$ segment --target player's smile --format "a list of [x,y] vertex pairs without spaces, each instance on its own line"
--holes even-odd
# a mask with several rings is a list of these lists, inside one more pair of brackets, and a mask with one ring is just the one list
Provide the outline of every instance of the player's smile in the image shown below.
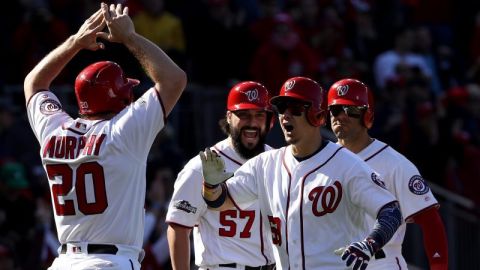
[[251,143],[255,144],[258,140],[259,139],[260,131],[259,129],[252,128],[248,128],[246,129],[242,129],[241,133],[242,135],[242,139],[243,139],[245,143]]

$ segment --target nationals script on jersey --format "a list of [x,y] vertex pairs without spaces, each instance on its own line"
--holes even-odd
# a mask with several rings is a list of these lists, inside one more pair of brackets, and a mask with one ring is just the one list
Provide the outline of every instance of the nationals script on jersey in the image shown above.
[[[267,220],[260,213],[258,201],[249,202],[249,206],[240,210],[235,208],[223,211],[209,210],[201,195],[203,177],[201,161],[198,155],[189,161],[179,174],[175,183],[175,190],[171,200],[166,218],[167,222],[178,224],[187,227],[194,227],[193,232],[195,251],[195,264],[203,268],[214,267],[219,264],[235,263],[252,266],[271,264],[274,260],[272,252],[271,236]],[[229,144],[227,139],[217,143],[212,149],[223,158],[226,170],[232,172],[236,171],[245,161]],[[271,149],[268,145],[265,149]]]
[[73,119],[63,110],[57,97],[51,91],[43,91],[34,95],[29,102],[27,109],[30,124],[41,146],[40,153],[43,165],[48,177],[54,210],[54,215],[59,239],[61,243],[73,242],[108,243],[122,244],[142,248],[146,179],[146,159],[156,135],[165,125],[165,114],[157,91],[151,87],[140,98],[109,120],[95,120]]
[[[409,217],[422,210],[434,206],[438,206],[438,202],[434,197],[430,189],[414,164],[408,160],[402,155],[391,147],[379,140],[375,140],[357,155],[368,163],[376,172],[380,174],[382,184],[396,197],[399,202],[403,217],[407,222]],[[371,260],[367,269],[387,269],[385,264],[397,265],[397,259],[406,264],[401,254],[402,248],[402,243],[404,239],[407,224],[403,223],[398,229],[392,238],[383,248],[387,257],[379,260]],[[373,226],[374,222],[373,218],[367,217],[369,227]]]
[[293,157],[291,146],[263,153],[251,159],[236,171],[235,176],[226,181],[230,196],[237,203],[244,203],[254,199],[260,199],[261,210],[268,213],[276,251],[277,269],[316,269],[343,270],[348,269],[343,261],[333,251],[354,241],[363,240],[369,232],[364,230],[365,212],[375,217],[381,207],[396,199],[387,191],[372,180],[378,177],[368,165],[348,150],[330,142],[324,141],[324,148],[313,156],[300,162]]

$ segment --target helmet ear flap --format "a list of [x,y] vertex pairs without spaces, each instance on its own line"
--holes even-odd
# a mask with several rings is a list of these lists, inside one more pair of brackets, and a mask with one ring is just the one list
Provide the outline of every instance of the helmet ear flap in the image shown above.
[[363,118],[363,122],[365,126],[369,129],[372,127],[374,118],[374,114],[369,107],[365,112]]
[[325,115],[325,111],[311,110],[313,109],[309,108],[306,116],[309,123],[314,126],[317,127],[325,125],[326,121]]

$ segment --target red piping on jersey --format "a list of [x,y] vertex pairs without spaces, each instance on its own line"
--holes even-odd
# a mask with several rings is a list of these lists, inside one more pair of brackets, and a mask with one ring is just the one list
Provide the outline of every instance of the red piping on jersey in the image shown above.
[[286,170],[289,178],[288,189],[287,201],[286,205],[285,216],[286,221],[285,228],[285,240],[286,250],[287,256],[288,254],[288,214],[290,201],[290,197],[291,179],[291,173],[285,162],[285,153],[287,148],[285,146],[282,156],[282,163]]
[[260,221],[259,219],[260,225],[260,239],[261,251],[262,255],[264,258],[266,263],[264,264],[266,265],[270,264],[269,260],[265,254],[264,240],[263,229],[263,216],[261,211],[259,209],[260,217]]
[[374,157],[385,149],[389,147],[389,145],[386,145],[380,149],[369,157],[364,160],[366,162]]
[[[213,146],[214,150],[222,155],[226,158],[230,160],[240,166],[243,165],[241,162],[235,160],[227,155],[215,146]],[[230,199],[234,205],[237,209],[237,210],[241,211],[241,209],[237,204],[233,198],[231,197],[229,192],[228,191],[228,187],[226,187],[227,195]]]
[[[302,269],[306,269],[305,264],[305,250],[304,246],[303,217],[303,203],[304,185],[305,181],[308,176],[328,163],[340,150],[344,148],[343,146],[337,149],[326,161],[306,174],[301,180],[300,204],[300,228],[301,242],[302,264]],[[287,205],[287,206],[287,210],[289,205],[290,193],[291,176],[290,172],[287,167],[285,161],[285,153],[283,157],[283,162],[282,162],[286,169],[289,174],[290,180],[289,185]],[[288,239],[286,239],[287,241],[287,248],[288,246]],[[288,248],[287,250],[287,255],[288,253]],[[287,215],[288,214],[288,210],[287,211]],[[319,151],[322,152],[323,150]]]
[[161,97],[158,91],[155,88],[155,92],[157,96],[160,103],[163,114],[164,126],[167,124],[167,117],[165,109],[162,98]]
[[[265,254],[264,240],[263,229],[263,222],[261,210],[260,213],[260,240],[261,252],[266,262],[265,265],[269,264],[269,260]],[[213,146],[214,150],[221,154],[222,155],[226,158],[240,166],[244,164],[243,163],[236,160],[231,157],[220,150],[217,146]],[[226,187],[227,189],[227,195],[233,203],[237,209],[237,210],[242,211],[241,209],[233,199],[228,191],[228,187]]]
[[227,195],[230,199],[234,205],[237,210],[242,211],[242,210],[231,196],[228,190],[228,186],[225,185],[225,189],[227,193]]
[[215,146],[213,146],[213,148],[228,159],[237,164],[241,166],[242,165],[244,164],[242,163],[238,161],[237,161],[226,154],[219,149]]
[[402,270],[399,260],[399,258],[397,257],[395,257],[397,264],[399,268],[399,270]]

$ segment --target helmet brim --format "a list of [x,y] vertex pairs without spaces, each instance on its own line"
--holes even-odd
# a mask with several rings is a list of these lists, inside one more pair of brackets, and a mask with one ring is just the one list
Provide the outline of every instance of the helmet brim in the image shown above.
[[285,102],[290,100],[291,101],[298,101],[307,103],[311,103],[311,101],[306,100],[302,98],[293,96],[274,96],[276,97],[272,97],[269,102],[270,102],[271,105],[275,105],[281,103],[281,102]]
[[255,104],[247,103],[240,103],[229,107],[228,109],[229,111],[246,110],[260,110],[271,111],[270,109],[266,109],[264,106],[260,106]]
[[[327,105],[329,106],[340,105],[355,106],[359,106],[358,101],[356,102],[349,99],[337,98],[335,98],[332,102]],[[362,106],[364,105],[359,105]]]

